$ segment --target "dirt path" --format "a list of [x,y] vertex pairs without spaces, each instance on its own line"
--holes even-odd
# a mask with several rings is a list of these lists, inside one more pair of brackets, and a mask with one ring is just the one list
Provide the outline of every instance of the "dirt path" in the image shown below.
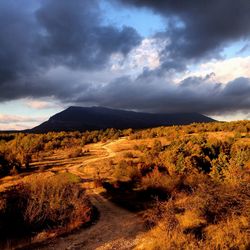
[[[100,188],[87,189],[91,202],[98,208],[100,215],[100,217],[96,224],[87,229],[82,229],[65,237],[55,239],[44,245],[36,248],[35,249],[77,249],[91,250],[94,249],[102,250],[115,249],[133,249],[136,243],[136,237],[144,231],[142,220],[139,216],[115,205],[100,195],[100,191],[104,191]],[[82,173],[79,168],[99,160],[115,156],[115,152],[110,148],[113,144],[121,142],[122,138],[116,141],[99,146],[107,152],[103,155],[87,160],[81,164],[73,166],[68,168],[68,171],[77,175],[84,179],[88,179],[91,181],[92,176],[86,176],[86,173]]]
[[87,182],[91,182],[95,176],[94,175],[93,171],[96,172],[96,169],[95,169],[91,167],[91,163],[99,162],[99,161],[116,156],[116,152],[113,151],[112,148],[113,145],[118,144],[125,140],[125,138],[121,138],[121,139],[103,144],[98,143],[94,145],[94,149],[93,147],[92,150],[99,151],[99,153],[87,159],[80,163],[74,163],[71,167],[67,167],[66,170],[80,177],[84,180],[87,180]]

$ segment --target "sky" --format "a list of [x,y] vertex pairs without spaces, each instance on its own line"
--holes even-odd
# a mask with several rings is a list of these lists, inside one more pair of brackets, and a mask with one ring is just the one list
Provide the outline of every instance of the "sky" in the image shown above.
[[156,113],[198,112],[220,120],[233,120],[250,119],[250,2],[245,0],[188,0],[160,0],[156,1],[140,0],[39,0],[35,1],[31,0],[0,0],[0,130],[23,129],[34,127],[69,106],[97,106]]

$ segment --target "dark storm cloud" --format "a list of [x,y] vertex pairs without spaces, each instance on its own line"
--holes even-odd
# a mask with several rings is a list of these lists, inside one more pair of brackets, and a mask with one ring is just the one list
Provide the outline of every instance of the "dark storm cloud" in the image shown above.
[[226,84],[211,82],[211,75],[207,75],[206,77],[190,77],[177,84],[165,81],[161,78],[156,78],[149,75],[138,78],[134,81],[126,77],[120,78],[101,88],[90,87],[85,93],[80,94],[77,101],[81,104],[88,103],[119,108],[133,109],[150,112],[199,112],[209,114],[219,114],[238,111],[249,112],[250,104],[250,78],[238,78]]
[[[0,87],[1,92],[0,97],[0,101],[5,101],[12,100],[17,98],[33,97],[31,98],[50,97],[54,97],[58,99],[63,102],[67,102],[68,97],[71,100],[78,94],[83,92],[89,88],[91,84],[87,82],[84,82],[84,80],[74,76],[75,72],[67,70],[64,68],[61,70],[55,70],[45,74],[37,76],[38,75],[32,75],[28,78],[13,80],[11,84],[3,84]],[[15,89],[12,87],[15,86]]]
[[177,1],[169,0],[145,1],[119,0],[124,3],[139,7],[148,7],[165,17],[167,26],[166,31],[155,35],[169,41],[161,55],[161,66],[154,70],[145,70],[137,79],[133,80],[128,76],[124,76],[109,82],[104,79],[96,81],[84,78],[83,72],[90,71],[97,72],[104,68],[113,53],[120,52],[125,56],[135,47],[140,44],[141,38],[133,28],[128,27],[118,28],[102,24],[102,15],[99,5],[99,0],[42,0],[38,1],[26,0],[21,3],[14,0],[0,1],[0,102],[27,97],[52,97],[64,103],[85,105],[89,104],[154,112],[199,112],[209,114],[238,111],[249,112],[250,104],[250,78],[238,78],[226,84],[217,83],[212,81],[212,74],[205,77],[190,77],[177,84],[172,82],[171,78],[176,72],[185,70],[188,63],[192,63],[205,58],[210,58],[219,56],[220,49],[228,43],[241,38],[248,38],[250,33],[250,2],[246,0],[202,0],[181,0]]
[[171,64],[171,60],[188,63],[191,60],[199,60],[203,58],[207,58],[220,57],[219,53],[223,47],[229,43],[238,39],[244,39],[249,38],[250,32],[250,1],[244,0],[173,0],[159,0],[155,1],[145,0],[121,0],[119,1],[129,6],[142,7],[146,7],[165,17],[166,23],[166,32],[161,33],[160,35],[170,39],[170,43],[166,47],[162,60],[166,62],[165,66],[174,67],[178,70],[180,70],[180,66]]
[[[112,53],[116,52],[120,52],[126,55],[129,51],[140,43],[141,39],[137,32],[132,28],[124,26],[121,30],[111,26],[107,26],[102,25],[101,14],[97,0],[76,0],[72,1],[64,0],[57,1],[53,0],[45,0],[37,2],[27,0],[21,3],[11,0],[0,2],[0,28],[1,32],[0,41],[0,100],[5,100],[19,98],[25,96],[43,96],[47,90],[47,95],[54,90],[54,86],[49,82],[44,82],[42,86],[38,85],[41,83],[40,77],[49,69],[55,66],[64,65],[68,67],[86,70],[96,70],[105,67]],[[58,85],[57,89],[65,87]]]
[[111,26],[101,26],[101,11],[99,8],[97,0],[86,1],[76,0],[73,1],[63,0],[58,1],[46,0],[37,12],[37,15],[39,22],[44,29],[45,33],[42,38],[41,51],[43,55],[48,56],[57,63],[60,62],[72,67],[97,68],[105,64],[112,52],[120,52],[125,55],[134,47],[139,44],[140,38],[136,31],[132,28],[124,27],[120,30]]
[[12,1],[1,1],[0,6],[0,28],[1,32],[0,41],[0,46],[1,50],[0,55],[0,86],[8,80],[12,80],[19,76],[20,73],[27,74],[33,69],[33,61],[36,56],[36,51],[35,40],[37,39],[37,35],[35,31],[36,27],[35,21],[31,15],[28,10],[17,4]]

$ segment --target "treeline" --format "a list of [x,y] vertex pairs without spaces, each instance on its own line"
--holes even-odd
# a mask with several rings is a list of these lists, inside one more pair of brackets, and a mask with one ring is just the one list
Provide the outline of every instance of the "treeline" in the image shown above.
[[209,132],[216,132],[220,131],[227,132],[233,132],[237,136],[249,136],[250,126],[250,121],[241,121],[239,122],[232,122],[228,123],[224,122],[198,124],[193,124],[185,126],[181,126],[161,127],[149,129],[139,130],[125,129],[127,130],[110,129],[95,131],[77,132],[50,132],[46,134],[38,134],[12,133],[0,134],[0,177],[5,175],[18,173],[23,169],[28,169],[31,163],[34,158],[39,159],[43,157],[43,155],[54,150],[61,149],[74,148],[78,150],[70,155],[81,155],[81,151],[80,148],[87,144],[91,143],[104,142],[108,140],[114,140],[120,137],[129,136],[130,139],[136,139],[151,138],[164,137],[170,140],[184,136],[193,134],[197,134]]
[[165,137],[171,140],[183,135],[190,134],[198,133],[215,132],[232,132],[236,134],[246,133],[249,134],[250,130],[250,121],[245,120],[247,121],[224,122],[202,123],[195,123],[188,125],[182,126],[160,127],[141,130],[137,130],[131,135],[131,139],[143,139],[148,138]]

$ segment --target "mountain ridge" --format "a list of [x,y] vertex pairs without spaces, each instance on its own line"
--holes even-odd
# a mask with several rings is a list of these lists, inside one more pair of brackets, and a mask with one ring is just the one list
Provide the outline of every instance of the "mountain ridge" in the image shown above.
[[90,130],[94,130],[112,128],[122,129],[131,128],[138,129],[143,128],[147,128],[161,126],[180,125],[184,125],[196,122],[214,122],[215,120],[199,113],[148,113],[115,109],[97,106],[89,107],[70,106],[66,109],[52,116],[46,121],[39,125],[31,129],[27,130],[27,132],[40,133],[44,133],[53,131],[57,132],[62,131],[73,131],[77,130],[81,131]]

